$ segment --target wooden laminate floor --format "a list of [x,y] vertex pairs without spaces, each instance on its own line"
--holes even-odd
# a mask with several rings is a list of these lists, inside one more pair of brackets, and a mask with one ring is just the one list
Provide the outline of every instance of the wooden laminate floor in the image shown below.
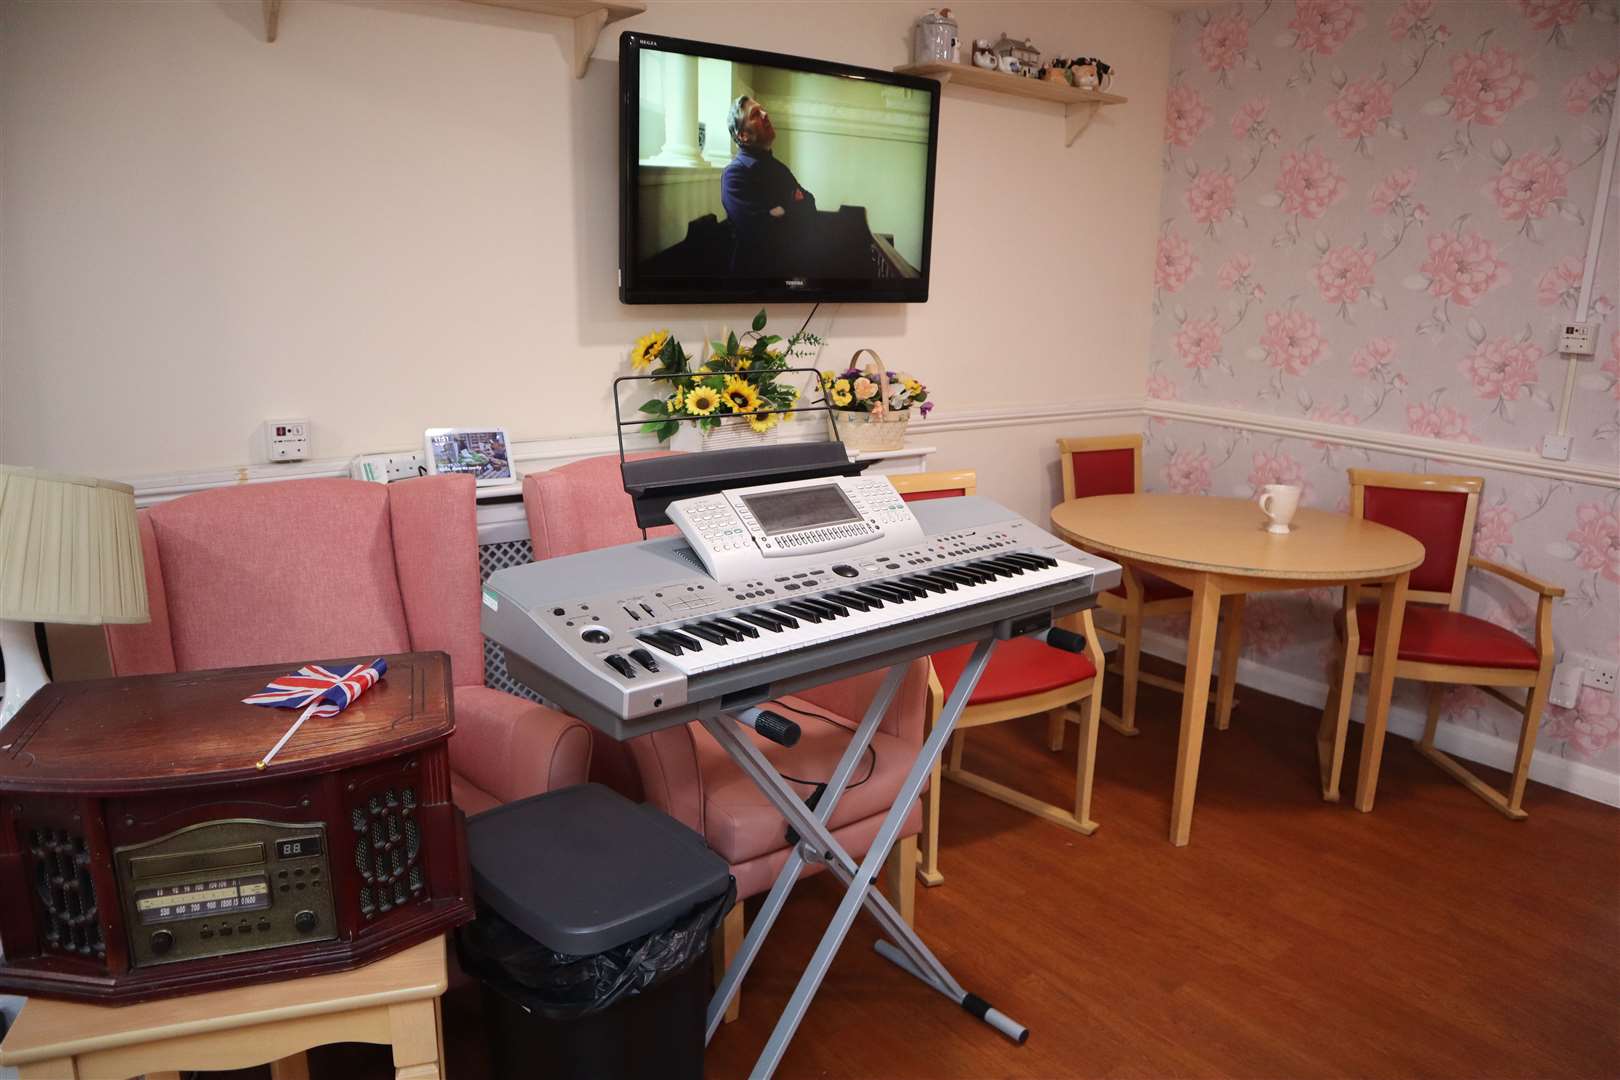
[[[1418,757],[1406,738],[1388,740],[1375,813],[1352,810],[1353,764],[1343,804],[1323,804],[1315,784],[1314,714],[1299,706],[1244,689],[1231,731],[1207,733],[1191,847],[1175,850],[1166,839],[1179,698],[1145,687],[1136,740],[1102,730],[1093,813],[1103,828],[1083,838],[948,783],[943,804],[943,886],[918,890],[917,928],[964,985],[1030,1027],[1027,1046],[1013,1046],[874,954],[871,922],[858,922],[785,1058],[780,1077],[1620,1077],[1620,811],[1532,783],[1528,822],[1510,823]],[[800,886],[744,988],[742,1020],[723,1029],[708,1051],[710,1077],[743,1077],[761,1048],[841,893],[823,876]],[[1044,750],[1044,721],[1027,720],[971,734],[968,765],[1061,804],[1073,775],[1073,740],[1061,756]],[[484,1076],[474,993],[456,989],[445,1006],[452,1080]],[[350,1080],[389,1075],[375,1050],[318,1052],[315,1074]],[[1355,762],[1361,728],[1353,727],[1348,761]]]

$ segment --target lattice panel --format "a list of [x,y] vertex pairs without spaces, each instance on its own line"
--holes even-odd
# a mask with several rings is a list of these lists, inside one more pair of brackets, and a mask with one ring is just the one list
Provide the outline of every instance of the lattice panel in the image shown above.
[[391,788],[371,795],[364,804],[351,808],[351,824],[356,835],[355,866],[363,882],[359,897],[360,914],[368,921],[425,896],[426,882],[422,861],[421,833],[415,818],[417,795],[412,787]]
[[[522,539],[484,544],[479,547],[481,580],[487,580],[491,574],[498,570],[527,564],[533,561],[533,549],[529,539]],[[537,702],[542,702],[541,698],[528,688],[512,678],[507,670],[504,653],[499,646],[486,638],[483,643],[485,685]]]
[[90,871],[90,859],[84,838],[60,829],[30,827],[25,833],[33,867],[33,881],[43,924],[38,929],[47,948],[88,958],[105,959],[106,946],[101,934],[96,894]]

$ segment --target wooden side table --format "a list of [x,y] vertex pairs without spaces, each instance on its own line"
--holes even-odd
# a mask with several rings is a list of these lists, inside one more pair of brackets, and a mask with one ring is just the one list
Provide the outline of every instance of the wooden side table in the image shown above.
[[[1379,589],[1380,608],[1355,806],[1362,811],[1372,810],[1410,571],[1424,560],[1423,544],[1398,530],[1346,515],[1299,509],[1290,534],[1268,534],[1260,510],[1249,500],[1154,493],[1097,496],[1064,502],[1051,513],[1054,532],[1085,550],[1113,558],[1130,568],[1145,568],[1192,591],[1193,599],[1170,830],[1171,843],[1183,847],[1189,840],[1217,627],[1223,596],[1227,609],[1217,707],[1217,727],[1225,727],[1230,712],[1246,594],[1333,585],[1372,584]],[[1323,798],[1336,801],[1344,746],[1332,738],[1325,723],[1317,739]]]
[[30,998],[0,1049],[0,1064],[18,1068],[22,1080],[123,1080],[144,1074],[147,1080],[179,1080],[181,1070],[229,1070],[270,1063],[273,1080],[308,1080],[306,1049],[335,1042],[366,1042],[392,1046],[396,1080],[444,1080],[441,998],[448,984],[445,937],[440,937],[356,970],[117,1007]]

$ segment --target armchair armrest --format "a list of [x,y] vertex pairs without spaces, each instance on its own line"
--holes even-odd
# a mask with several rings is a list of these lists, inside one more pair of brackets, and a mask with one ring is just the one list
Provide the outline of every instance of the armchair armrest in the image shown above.
[[457,729],[448,746],[452,768],[472,783],[504,803],[587,781],[592,746],[590,729],[578,719],[504,692],[476,684],[454,688]]
[[1565,595],[1565,590],[1561,587],[1540,580],[1509,567],[1477,557],[1470,557],[1468,563],[1471,568],[1478,569],[1498,576],[1549,598],[1558,598]]

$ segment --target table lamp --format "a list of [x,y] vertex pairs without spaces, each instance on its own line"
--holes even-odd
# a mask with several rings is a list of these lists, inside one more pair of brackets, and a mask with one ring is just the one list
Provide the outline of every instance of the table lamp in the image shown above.
[[5,693],[0,705],[1,728],[46,681],[33,626],[37,622],[86,624],[146,622],[150,620],[133,487],[115,482],[56,474],[28,468],[0,465],[0,652],[5,668]]

